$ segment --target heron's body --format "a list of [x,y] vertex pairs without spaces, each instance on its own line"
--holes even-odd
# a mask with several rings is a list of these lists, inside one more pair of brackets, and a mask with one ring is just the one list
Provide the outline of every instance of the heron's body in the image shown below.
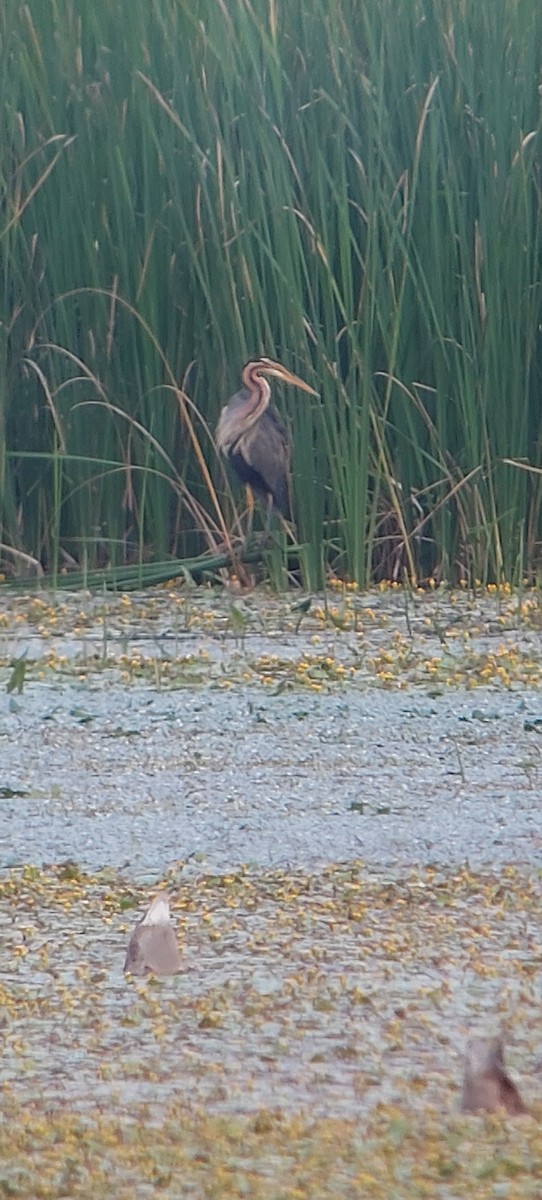
[[[288,430],[274,404],[270,404],[257,423],[235,441],[228,452],[229,461],[241,480],[265,501],[270,495],[276,508],[286,516],[289,509],[288,486],[291,448]],[[244,409],[251,397],[247,389],[243,389],[230,400],[228,408],[236,401]]]
[[312,388],[280,364],[270,359],[263,358],[246,363],[242,373],[244,387],[231,398],[222,410],[217,429],[217,446],[226,456],[241,479],[255,493],[287,515],[289,507],[289,476],[291,449],[288,431],[276,408],[271,402],[270,386],[265,376],[270,375],[310,393],[316,395]]

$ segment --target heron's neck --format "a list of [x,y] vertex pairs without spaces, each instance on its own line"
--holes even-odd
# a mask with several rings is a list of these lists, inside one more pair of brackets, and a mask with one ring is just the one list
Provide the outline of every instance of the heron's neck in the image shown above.
[[249,362],[243,371],[241,380],[249,392],[245,414],[246,424],[251,426],[258,420],[269,405],[271,394],[270,384]]

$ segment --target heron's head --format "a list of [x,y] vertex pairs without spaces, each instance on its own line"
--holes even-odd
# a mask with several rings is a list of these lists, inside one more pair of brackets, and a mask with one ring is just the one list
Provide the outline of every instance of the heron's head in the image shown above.
[[319,395],[311,386],[280,363],[264,356],[257,360],[251,360],[244,366],[242,374],[243,383],[250,388],[254,380],[263,376],[269,376],[279,379],[280,381],[299,388],[309,394],[316,396]]

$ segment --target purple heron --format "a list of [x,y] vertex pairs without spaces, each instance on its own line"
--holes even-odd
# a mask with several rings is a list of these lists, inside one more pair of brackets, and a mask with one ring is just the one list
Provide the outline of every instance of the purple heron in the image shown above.
[[243,388],[233,395],[222,410],[216,430],[217,447],[225,455],[240,478],[250,490],[264,500],[270,513],[273,507],[287,517],[289,508],[289,474],[291,447],[287,429],[271,399],[271,388],[266,376],[271,376],[313,395],[319,395],[315,390],[277,361],[264,357],[247,362],[241,373]]

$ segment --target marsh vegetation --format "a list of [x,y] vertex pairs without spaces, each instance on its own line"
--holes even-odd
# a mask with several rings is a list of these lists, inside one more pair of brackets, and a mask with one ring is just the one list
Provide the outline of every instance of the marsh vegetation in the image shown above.
[[538,48],[542,39],[542,9],[534,0],[466,5],[463,0],[383,0],[378,5],[342,0],[289,5],[257,0],[220,4],[125,0],[113,5],[5,2],[0,13],[0,73],[2,93],[0,260],[0,542],[6,572],[74,570],[82,578],[103,565],[138,565],[141,584],[150,563],[214,552],[239,530],[230,482],[216,456],[212,433],[221,404],[239,385],[240,367],[254,352],[279,357],[316,387],[320,398],[281,395],[278,402],[292,427],[295,533],[278,551],[307,588],[321,586],[327,567],[365,586],[373,577],[497,581],[536,577],[540,541],[541,455],[540,113]]

